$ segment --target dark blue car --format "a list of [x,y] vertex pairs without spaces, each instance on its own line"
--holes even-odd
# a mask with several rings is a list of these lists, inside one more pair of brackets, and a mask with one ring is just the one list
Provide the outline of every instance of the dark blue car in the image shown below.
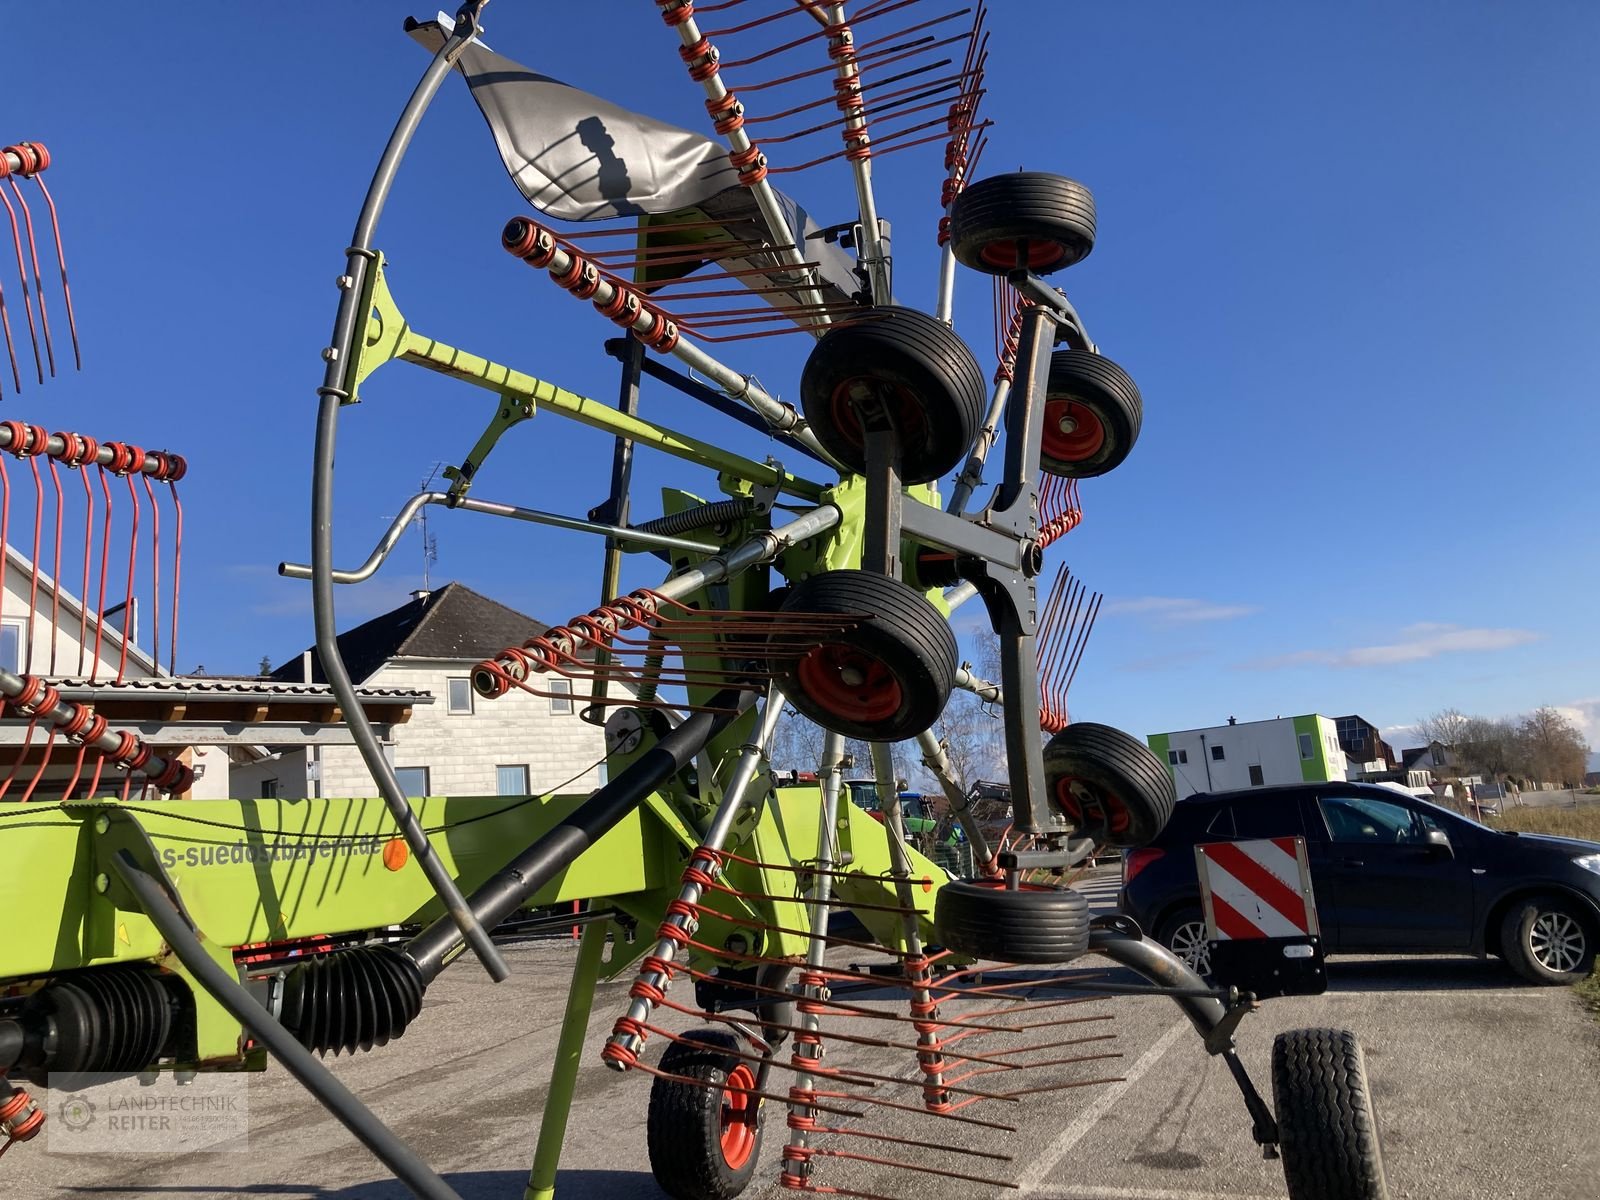
[[1315,783],[1193,795],[1180,801],[1163,833],[1146,848],[1130,851],[1125,858],[1122,907],[1148,931],[1204,973],[1208,963],[1194,846],[1199,843],[1297,835],[1305,838],[1325,953],[1454,953],[1498,956],[1534,983],[1571,983],[1590,973],[1600,941],[1600,843],[1496,831],[1423,800],[1384,787],[1349,783]]

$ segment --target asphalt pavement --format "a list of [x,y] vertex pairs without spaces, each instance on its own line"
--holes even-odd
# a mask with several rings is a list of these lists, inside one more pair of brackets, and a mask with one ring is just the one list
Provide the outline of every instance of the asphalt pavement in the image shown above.
[[[1047,1088],[1013,1103],[985,1102],[957,1114],[1014,1126],[1015,1133],[864,1103],[865,1118],[837,1122],[868,1134],[822,1136],[818,1147],[847,1155],[818,1158],[815,1183],[853,1193],[922,1200],[1006,1195],[1065,1200],[1283,1200],[1281,1164],[1261,1159],[1236,1088],[1169,999],[1118,996],[1049,1008],[1037,1019],[1072,1023],[974,1039],[991,1065],[1019,1046],[1059,1045],[1030,1056],[1081,1059],[1022,1073],[990,1072],[965,1086],[1013,1091],[997,1074]],[[1411,958],[1334,960],[1326,995],[1268,1001],[1240,1027],[1241,1057],[1266,1094],[1271,1038],[1285,1028],[1332,1025],[1354,1029],[1365,1047],[1393,1196],[1407,1200],[1593,1200],[1600,1192],[1600,1027],[1569,990],[1526,987],[1493,960]],[[570,941],[547,941],[511,948],[512,981],[497,986],[465,962],[430,988],[422,1015],[402,1040],[371,1053],[330,1061],[338,1075],[468,1200],[521,1200],[574,951]],[[402,1200],[408,1194],[280,1068],[250,1080],[248,1146],[233,1154],[116,1156],[51,1153],[39,1142],[16,1146],[0,1163],[0,1195],[16,1200],[68,1197],[193,1200],[258,1195],[285,1200]],[[626,1002],[627,977],[598,991],[557,1193],[563,1200],[658,1199],[646,1157],[644,1123],[650,1080],[640,1072],[620,1076],[599,1065],[598,1048]],[[907,1078],[915,1074],[910,1053],[830,1044],[830,1062]],[[758,1200],[794,1194],[776,1186],[783,1111],[771,1104],[760,1173],[745,1196]],[[1009,1189],[879,1165],[861,1158],[885,1159],[1016,1183]],[[1080,976],[1132,981],[1092,958],[1073,965]],[[1109,904],[1117,882],[1109,871],[1086,887],[1101,905]],[[916,1105],[917,1090],[886,1085],[870,1094]],[[847,1028],[882,1033],[882,1023],[860,1020]],[[909,1147],[890,1138],[929,1143],[938,1149]]]

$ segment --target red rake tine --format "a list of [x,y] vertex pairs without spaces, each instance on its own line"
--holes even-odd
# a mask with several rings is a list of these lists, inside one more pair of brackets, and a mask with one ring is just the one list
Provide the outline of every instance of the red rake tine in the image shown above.
[[[81,355],[73,305],[57,211],[52,195],[37,171],[31,177],[39,188],[45,199],[49,212],[62,284],[63,296],[73,349],[75,369],[81,370]],[[9,343],[9,329],[7,336]]]
[[[5,300],[3,287],[0,287],[0,329],[3,333],[16,392],[20,394],[21,390],[20,377],[9,318],[9,313]],[[4,389],[0,389],[2,395]]]
[[[38,382],[42,385],[44,381],[43,367],[39,354],[37,337],[26,267],[23,255],[20,230],[15,210],[3,189],[0,189],[0,203],[5,207],[10,221],[14,247],[20,275],[25,309],[36,367]],[[20,393],[20,378],[17,386]]]
[[37,249],[36,237],[31,220],[31,211],[14,177],[7,180],[22,210],[30,258],[32,263],[41,323],[51,378],[55,376],[56,372],[50,328]]

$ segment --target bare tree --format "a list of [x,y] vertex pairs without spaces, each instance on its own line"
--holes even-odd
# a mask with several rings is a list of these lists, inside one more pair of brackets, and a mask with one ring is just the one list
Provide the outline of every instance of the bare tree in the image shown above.
[[953,695],[934,731],[947,747],[947,756],[963,793],[980,779],[1002,778],[1004,757],[1003,724],[998,711],[983,704],[975,695],[962,691]]
[[773,769],[785,771],[817,771],[820,763],[824,736],[824,731],[808,719],[801,716],[791,707],[786,706],[775,730],[769,756]]
[[1525,774],[1525,741],[1516,725],[1510,720],[1469,717],[1456,750],[1460,763],[1470,770],[1496,781],[1509,777]]
[[1522,719],[1521,731],[1526,747],[1531,776],[1537,781],[1576,786],[1583,778],[1589,749],[1581,731],[1575,724],[1556,709],[1545,705]]
[[1437,746],[1445,750],[1444,761],[1437,764],[1434,775],[1445,780],[1458,777],[1461,758],[1460,748],[1467,742],[1473,719],[1454,708],[1446,708],[1424,717],[1415,723],[1417,730],[1427,747]]

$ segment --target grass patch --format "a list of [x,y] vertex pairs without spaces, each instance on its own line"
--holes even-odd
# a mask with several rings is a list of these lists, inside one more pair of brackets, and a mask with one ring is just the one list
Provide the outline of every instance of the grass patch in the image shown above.
[[1597,964],[1595,971],[1588,979],[1574,985],[1574,989],[1583,1003],[1600,1018],[1600,964]]
[[1561,836],[1600,842],[1600,806],[1587,806],[1576,809],[1566,809],[1550,807],[1522,807],[1509,809],[1500,816],[1487,818],[1485,823],[1496,829]]

